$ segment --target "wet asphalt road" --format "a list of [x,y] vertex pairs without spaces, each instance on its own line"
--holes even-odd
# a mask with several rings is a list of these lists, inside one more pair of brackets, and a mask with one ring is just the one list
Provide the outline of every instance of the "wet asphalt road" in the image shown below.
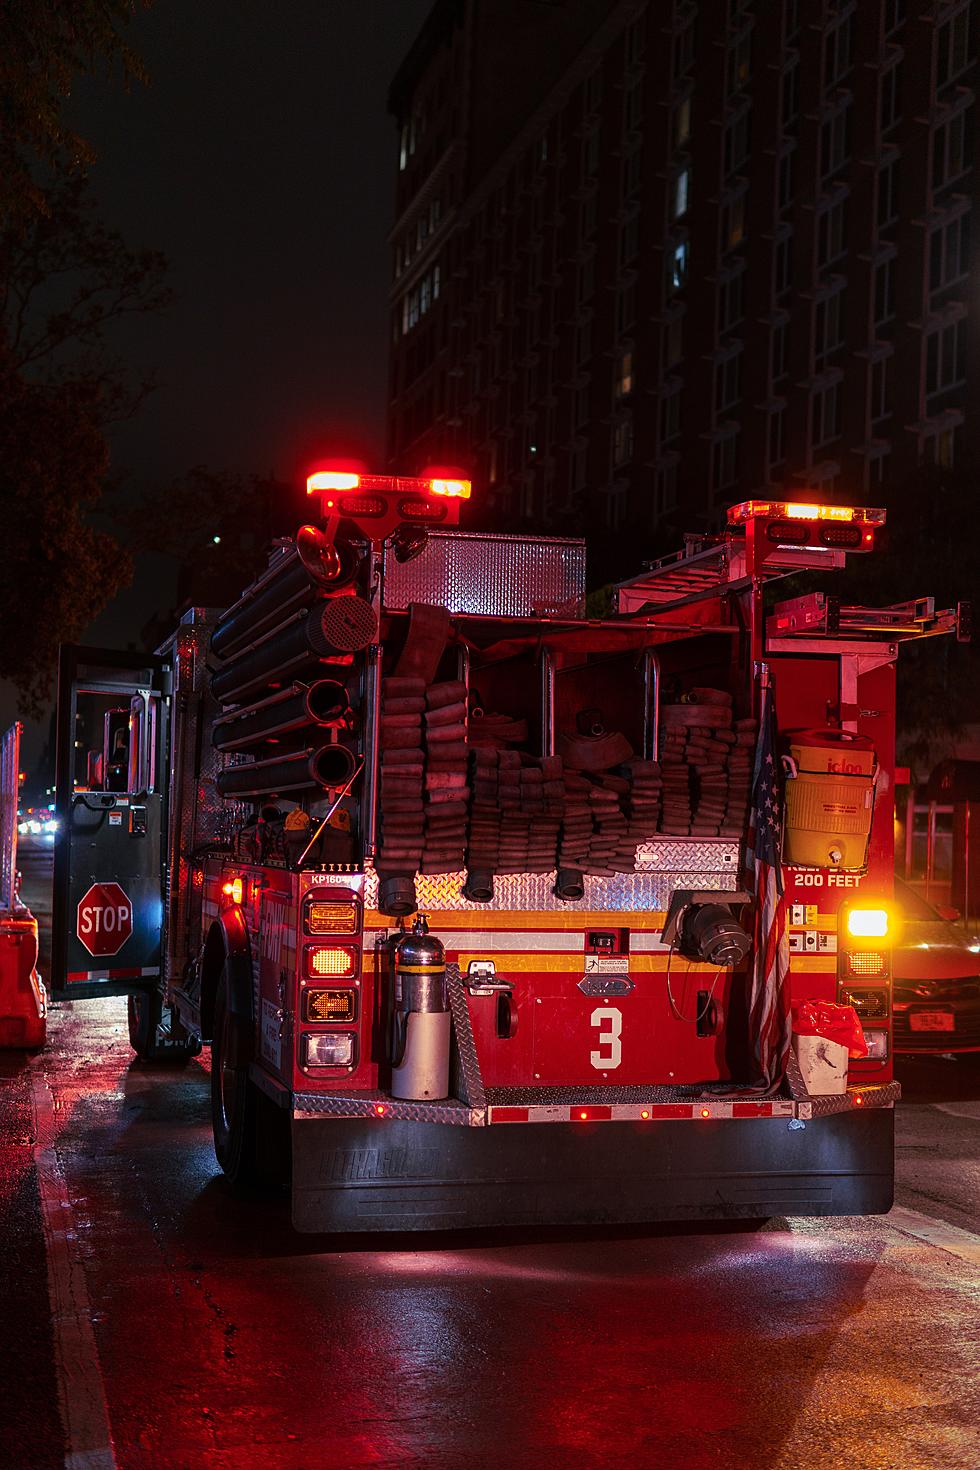
[[36,1162],[40,1159],[55,1271],[73,1267],[89,1350],[66,1358],[70,1391],[110,1426],[115,1456],[74,1460],[78,1470],[117,1464],[128,1470],[258,1466],[296,1470],[426,1466],[428,1470],[625,1467],[751,1470],[900,1470],[977,1470],[980,1450],[980,1066],[944,1060],[911,1062],[901,1069],[908,1099],[900,1111],[899,1211],[892,1220],[774,1222],[765,1231],[635,1229],[344,1240],[296,1236],[279,1201],[235,1202],[224,1189],[210,1147],[206,1060],[174,1072],[133,1061],[126,1039],[124,1001],[57,1007],[46,1052],[33,1060],[0,1053],[0,1193],[5,1245],[0,1463],[4,1470],[64,1464],[54,1365],[56,1350],[65,1369],[64,1320],[53,1334]]

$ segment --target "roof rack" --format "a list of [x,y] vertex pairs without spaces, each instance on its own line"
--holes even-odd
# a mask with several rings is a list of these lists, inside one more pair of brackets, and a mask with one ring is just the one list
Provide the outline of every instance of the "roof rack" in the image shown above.
[[[742,535],[729,533],[720,536],[686,535],[683,551],[645,564],[645,570],[637,576],[615,585],[616,610],[622,614],[634,614],[650,607],[676,606],[745,587],[751,580],[746,543]],[[845,565],[845,553],[839,549],[778,547],[769,549],[765,562],[755,572],[760,581],[767,582],[806,569],[834,569]]]

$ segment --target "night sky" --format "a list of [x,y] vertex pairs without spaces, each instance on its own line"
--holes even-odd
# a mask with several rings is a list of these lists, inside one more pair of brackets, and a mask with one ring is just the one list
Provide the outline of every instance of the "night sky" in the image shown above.
[[[154,370],[160,385],[136,418],[113,436],[114,467],[135,490],[159,487],[195,464],[296,478],[311,452],[324,449],[337,431],[361,441],[368,455],[382,456],[387,355],[388,231],[393,221],[395,129],[384,107],[388,83],[431,7],[429,0],[157,0],[131,24],[128,36],[150,72],[148,87],[85,78],[76,88],[70,119],[97,149],[93,183],[105,216],[131,244],[164,250],[177,300],[164,317],[134,323],[121,345],[141,371]],[[172,601],[174,567],[151,557],[140,568],[136,586],[115,601],[88,633],[86,641],[121,645],[133,640],[151,612]],[[9,690],[0,685],[0,722],[5,726],[17,713]],[[40,730],[28,726],[25,759],[28,769],[37,753]]]

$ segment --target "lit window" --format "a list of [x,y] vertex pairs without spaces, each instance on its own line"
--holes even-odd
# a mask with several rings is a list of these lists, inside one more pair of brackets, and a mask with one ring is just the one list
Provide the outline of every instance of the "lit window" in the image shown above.
[[687,212],[689,205],[690,168],[686,165],[680,172],[675,175],[672,184],[672,191],[671,214],[673,219],[679,219]]
[[404,124],[400,131],[399,154],[399,170],[404,171],[407,166],[408,158],[409,154],[408,149],[409,129],[407,124]]
[[746,193],[744,188],[724,202],[721,211],[721,250],[734,249],[745,239]]
[[617,398],[625,398],[633,392],[633,349],[627,347],[621,349],[618,355],[616,368],[615,391]]
[[676,292],[684,288],[688,280],[689,257],[689,243],[685,240],[676,242],[669,250],[668,258],[669,264],[668,279],[671,290]]
[[680,101],[674,109],[673,120],[673,144],[676,149],[682,149],[686,147],[689,141],[691,132],[691,118],[692,102],[690,94]]

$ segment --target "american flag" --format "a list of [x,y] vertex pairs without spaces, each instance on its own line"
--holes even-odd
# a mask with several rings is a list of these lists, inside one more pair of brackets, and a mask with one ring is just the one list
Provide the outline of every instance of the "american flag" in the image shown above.
[[780,865],[781,821],[777,757],[775,751],[773,693],[767,679],[764,685],[755,760],[749,837],[750,867],[754,870],[755,908],[749,1016],[756,1066],[761,1087],[767,1092],[776,1092],[783,1079],[791,1041],[788,938],[786,931],[786,905]]

